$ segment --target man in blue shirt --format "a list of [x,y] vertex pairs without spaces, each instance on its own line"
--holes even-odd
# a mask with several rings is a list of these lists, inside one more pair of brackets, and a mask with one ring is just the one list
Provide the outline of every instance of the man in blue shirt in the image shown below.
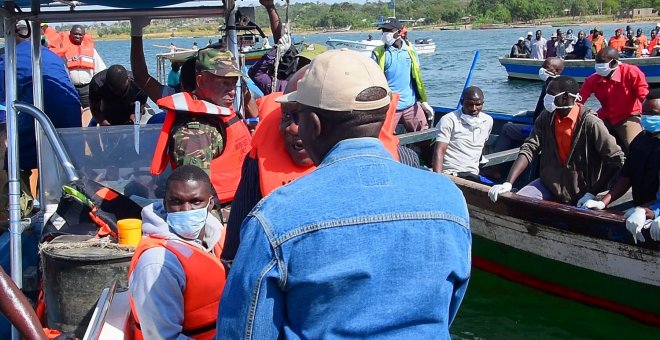
[[406,41],[402,40],[401,32],[403,28],[402,24],[396,19],[389,19],[378,28],[383,32],[381,39],[385,45],[376,47],[372,54],[372,59],[378,63],[385,76],[392,91],[399,93],[400,97],[395,117],[397,124],[403,117],[403,124],[407,132],[418,131],[428,129],[428,122],[425,113],[432,117],[434,111],[427,102],[426,91],[422,80],[418,57],[413,47]]
[[[58,56],[47,48],[41,46],[42,60],[42,68],[44,111],[56,128],[81,127],[81,106],[78,93],[72,84],[62,58]],[[33,103],[31,45],[29,41],[17,36],[16,54],[17,58],[17,100]],[[26,114],[19,114],[18,119],[19,153],[19,161],[21,170],[29,170],[37,168],[37,158],[34,119]],[[5,99],[5,63],[3,54],[0,59],[0,98]]]
[[318,167],[311,173],[277,189],[260,201],[243,222],[240,245],[224,290],[219,311],[217,334],[227,338],[262,339],[293,338],[395,338],[408,339],[449,338],[449,328],[467,288],[470,271],[471,236],[467,208],[461,192],[447,177],[416,169],[396,162],[377,138],[386,116],[391,94],[387,81],[377,65],[357,52],[346,50],[330,50],[312,60],[309,71],[299,82],[298,90],[282,96],[278,101],[298,105],[293,118],[299,125],[299,133],[309,157]]
[[577,40],[574,45],[573,52],[567,55],[566,59],[582,59],[586,60],[589,59],[593,59],[592,54],[592,43],[587,39],[584,31],[579,31]]

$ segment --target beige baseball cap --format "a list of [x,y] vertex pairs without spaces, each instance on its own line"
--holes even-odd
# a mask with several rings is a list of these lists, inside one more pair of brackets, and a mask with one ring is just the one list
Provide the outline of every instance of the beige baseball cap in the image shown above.
[[[391,91],[383,72],[375,61],[355,51],[344,49],[330,50],[319,55],[313,59],[307,72],[299,82],[297,91],[279,97],[275,100],[280,103],[297,103],[316,108],[333,111],[372,110],[387,106],[391,100]],[[366,102],[355,100],[359,94],[370,87],[381,87],[387,91],[388,95],[378,100]]]

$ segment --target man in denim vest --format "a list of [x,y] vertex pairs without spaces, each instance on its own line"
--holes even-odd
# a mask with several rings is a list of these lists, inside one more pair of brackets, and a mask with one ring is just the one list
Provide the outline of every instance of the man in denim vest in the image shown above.
[[260,201],[243,223],[240,245],[222,297],[218,320],[218,333],[227,338],[262,339],[291,338],[366,338],[381,337],[409,339],[449,338],[449,328],[466,290],[470,272],[471,235],[466,204],[461,192],[447,177],[416,169],[396,162],[377,138],[389,105],[391,92],[386,79],[376,63],[354,51],[330,50],[314,59],[307,74],[299,81],[298,90],[285,95],[277,100],[298,105],[294,117],[299,126],[299,133],[310,158],[318,167],[312,173],[277,189]]

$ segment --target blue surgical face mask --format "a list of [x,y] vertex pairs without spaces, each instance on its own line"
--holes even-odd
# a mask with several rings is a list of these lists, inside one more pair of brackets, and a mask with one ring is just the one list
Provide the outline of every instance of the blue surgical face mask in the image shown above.
[[167,212],[166,222],[173,232],[185,239],[192,240],[196,239],[205,225],[208,214],[208,208],[210,204],[210,199],[205,207],[186,211],[172,212]]
[[660,116],[656,115],[642,115],[641,118],[641,124],[643,128],[647,131],[651,133],[656,133],[660,132]]

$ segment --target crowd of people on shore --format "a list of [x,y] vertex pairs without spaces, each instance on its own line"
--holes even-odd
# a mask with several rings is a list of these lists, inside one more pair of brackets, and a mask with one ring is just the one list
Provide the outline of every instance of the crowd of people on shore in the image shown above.
[[597,26],[590,30],[588,36],[584,30],[579,30],[576,36],[571,28],[564,32],[560,27],[553,32],[549,40],[544,38],[541,30],[537,30],[534,35],[530,30],[525,37],[520,37],[516,43],[512,46],[509,54],[509,58],[528,58],[542,60],[553,57],[569,60],[573,59],[582,60],[593,59],[599,51],[608,46],[617,50],[622,58],[654,57],[660,55],[660,38],[657,34],[660,30],[660,22],[658,25],[650,31],[648,37],[640,27],[635,31],[628,25],[625,29],[617,28],[608,40],[603,36],[604,32]]

